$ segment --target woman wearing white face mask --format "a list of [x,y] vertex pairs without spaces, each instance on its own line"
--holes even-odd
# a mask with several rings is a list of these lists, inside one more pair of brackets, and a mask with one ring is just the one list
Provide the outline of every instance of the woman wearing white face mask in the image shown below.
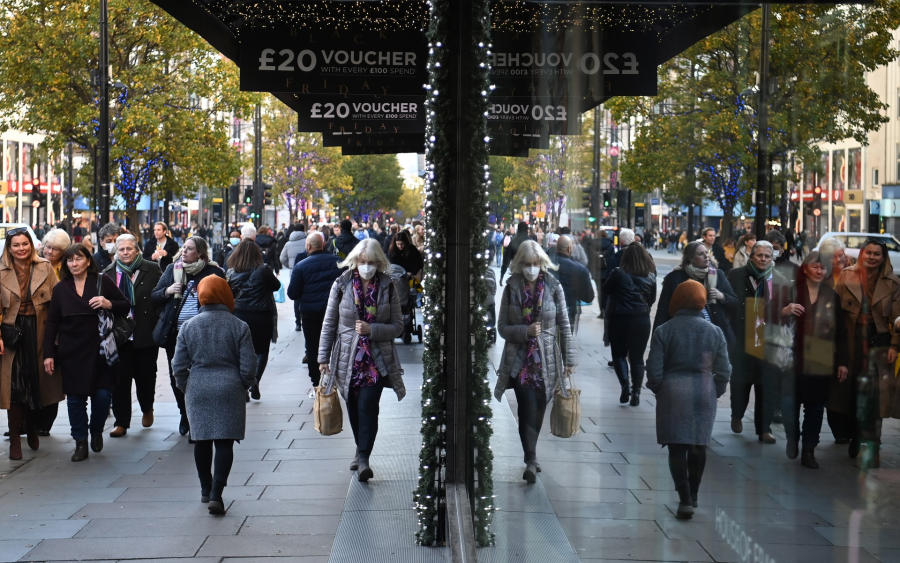
[[543,421],[547,403],[552,399],[563,377],[572,373],[577,363],[576,353],[570,327],[563,288],[554,276],[546,274],[548,270],[558,268],[535,241],[524,241],[520,246],[510,266],[511,276],[503,293],[497,326],[499,334],[506,340],[494,395],[499,402],[508,388],[513,388],[518,403],[519,431],[526,467],[522,478],[533,484],[540,469],[536,456],[536,444]]
[[401,369],[394,342],[404,329],[398,290],[386,273],[390,265],[377,239],[362,239],[339,266],[348,269],[335,282],[332,287],[322,329],[318,353],[318,360],[323,378],[320,384],[328,394],[336,386],[345,400],[357,448],[356,456],[350,466],[350,470],[358,470],[358,480],[365,482],[374,476],[369,461],[378,428],[379,403],[383,388],[390,385],[400,401],[406,394]]

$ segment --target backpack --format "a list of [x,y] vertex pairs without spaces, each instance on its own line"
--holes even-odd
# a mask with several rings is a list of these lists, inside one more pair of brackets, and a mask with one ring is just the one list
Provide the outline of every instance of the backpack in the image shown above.
[[346,258],[346,254],[340,250],[338,248],[336,244],[336,237],[331,238],[331,253],[336,256],[342,259]]
[[497,232],[494,239],[495,245],[500,246],[503,242],[504,236],[502,232]]

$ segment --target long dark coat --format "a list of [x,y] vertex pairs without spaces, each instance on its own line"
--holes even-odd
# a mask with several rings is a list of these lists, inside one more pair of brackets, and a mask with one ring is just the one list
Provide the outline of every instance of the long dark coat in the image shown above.
[[[44,338],[44,359],[54,358],[60,369],[64,393],[74,395],[90,395],[98,389],[111,388],[115,371],[100,358],[100,341],[98,311],[90,307],[89,300],[98,295],[97,288],[98,274],[88,274],[81,297],[77,294],[74,279],[70,277],[58,282],[54,288]],[[125,297],[108,276],[101,275],[101,294],[112,303],[112,312],[117,315],[127,315],[130,310],[130,301]]]
[[796,285],[793,301],[804,307],[804,313],[794,320],[793,378],[785,378],[784,392],[793,393],[798,402],[823,403],[827,400],[830,386],[836,375],[837,361],[837,345],[847,337],[841,308],[836,292],[825,283],[820,284],[816,303],[811,305],[805,280],[799,279]]
[[[133,283],[135,302],[134,306],[135,328],[133,339],[134,348],[141,348],[156,347],[152,337],[152,333],[158,321],[159,312],[163,309],[152,304],[151,295],[161,277],[162,273],[157,263],[152,261],[144,260],[139,267]],[[117,276],[115,262],[104,270],[104,274],[108,275],[115,283]]]

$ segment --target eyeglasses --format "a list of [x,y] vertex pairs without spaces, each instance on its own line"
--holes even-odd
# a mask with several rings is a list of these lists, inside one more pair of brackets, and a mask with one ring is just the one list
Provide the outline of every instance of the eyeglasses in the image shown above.
[[27,234],[28,230],[26,226],[12,229],[6,231],[6,239],[20,234]]

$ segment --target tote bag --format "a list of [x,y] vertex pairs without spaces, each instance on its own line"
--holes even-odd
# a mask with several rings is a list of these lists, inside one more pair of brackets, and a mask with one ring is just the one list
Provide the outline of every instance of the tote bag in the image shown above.
[[[316,388],[316,392],[313,409],[315,430],[324,436],[329,436],[337,434],[342,431],[343,415],[339,397],[337,391],[329,384],[328,386],[321,384]],[[332,392],[327,392],[329,388]]]
[[[571,376],[561,380],[559,388],[555,392],[551,414],[551,434],[561,438],[570,438],[577,434],[580,428],[581,407],[580,402],[580,389],[575,388]],[[568,389],[565,388],[568,382]]]

